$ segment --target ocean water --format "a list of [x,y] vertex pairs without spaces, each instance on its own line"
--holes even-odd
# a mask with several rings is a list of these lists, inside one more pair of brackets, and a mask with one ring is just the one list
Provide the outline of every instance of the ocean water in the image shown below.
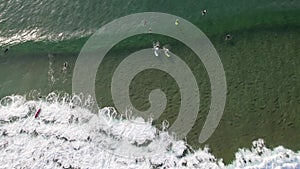
[[[201,29],[206,33],[224,33],[225,31],[236,30],[243,28],[248,28],[254,25],[265,25],[298,24],[299,2],[294,0],[287,1],[273,0],[267,0],[262,2],[258,0],[254,0],[250,3],[247,1],[232,0],[224,2],[220,1],[212,2],[205,0],[200,2],[196,1],[185,2],[178,0],[172,1],[170,0],[155,2],[149,0],[139,1],[133,0],[119,1],[115,0],[109,1],[96,1],[92,0],[86,1],[82,1],[78,0],[61,2],[52,0],[48,1],[42,0],[29,0],[25,2],[16,0],[2,0],[0,4],[0,45],[5,45],[32,40],[34,41],[41,40],[56,40],[56,41],[73,38],[85,37],[91,34],[105,24],[119,17],[134,13],[143,12],[162,12],[177,15],[190,21],[197,25],[201,25]],[[207,9],[209,15],[202,17],[201,10]]]
[[[253,140],[251,149],[241,148],[235,154],[235,160],[228,165],[225,165],[222,160],[217,158],[210,152],[209,147],[194,149],[183,140],[178,140],[175,136],[168,133],[164,127],[160,130],[152,126],[151,118],[147,121],[139,117],[121,116],[111,107],[100,108],[97,115],[89,110],[93,103],[88,99],[83,99],[81,96],[51,93],[47,96],[30,100],[23,96],[17,95],[8,96],[2,99],[1,98],[0,117],[1,126],[0,131],[0,150],[1,168],[154,168],[225,168],[265,168],[269,169],[276,168],[300,168],[300,152],[294,152],[281,146],[270,149],[265,144],[263,139]],[[40,114],[35,118],[36,109],[41,109]]]
[[[300,32],[300,2],[296,0],[271,0],[261,1],[257,0],[201,1],[193,0],[186,2],[178,0],[150,1],[146,0],[140,1],[132,0],[120,1],[114,0],[90,1],[68,0],[63,2],[51,0],[0,0],[0,45],[2,50],[0,54],[0,96],[1,100],[0,117],[0,149],[3,168],[59,168],[71,166],[75,168],[151,168],[151,166],[170,166],[180,168],[299,168],[300,131],[300,58]],[[198,138],[210,105],[210,84],[205,68],[190,49],[172,38],[155,35],[141,35],[128,38],[113,47],[104,59],[102,69],[98,71],[96,82],[97,100],[100,110],[91,111],[91,103],[78,96],[69,96],[72,92],[72,73],[79,52],[89,37],[102,26],[120,17],[130,14],[149,11],[168,13],[179,16],[193,23],[207,35],[220,55],[226,75],[228,88],[227,99],[224,115],[217,129],[210,139],[203,144],[198,144]],[[134,124],[126,117],[119,117],[119,113],[113,109],[114,105],[110,91],[111,78],[117,65],[128,55],[140,49],[152,47],[152,42],[157,40],[169,46],[171,51],[181,57],[190,67],[196,78],[200,92],[201,107],[195,124],[185,140],[180,140],[164,131],[164,119],[171,124],[175,121],[179,106],[180,94],[173,78],[162,72],[152,70],[138,74],[132,83],[130,91],[132,104],[143,111],[149,107],[148,97],[151,90],[161,88],[167,96],[168,102],[167,108],[158,120],[149,121],[134,117]],[[124,151],[135,152],[138,156],[124,157]],[[35,119],[34,114],[38,108],[42,108],[40,117]],[[225,41],[224,37],[228,32],[234,38],[230,41]],[[204,17],[200,12],[206,8],[208,12]],[[68,62],[68,69],[63,69],[64,62]],[[3,52],[6,48],[10,49],[7,53]]]

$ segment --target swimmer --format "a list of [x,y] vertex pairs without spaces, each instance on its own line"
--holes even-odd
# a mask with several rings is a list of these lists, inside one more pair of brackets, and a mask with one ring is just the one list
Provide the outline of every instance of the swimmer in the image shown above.
[[232,36],[230,34],[226,34],[225,39],[226,40],[231,40],[232,38]]
[[202,15],[204,15],[208,12],[207,11],[205,8],[202,12]]
[[158,56],[159,47],[159,43],[158,40],[155,44],[153,41],[153,47],[155,56]]
[[163,45],[164,54],[168,57],[170,57],[169,50],[169,49],[164,46]]
[[175,25],[179,25],[179,19],[176,19],[175,21]]
[[7,47],[6,49],[5,47],[4,53],[7,53],[9,51],[9,47]]
[[64,62],[62,70],[64,71],[67,70],[68,66],[68,62]]

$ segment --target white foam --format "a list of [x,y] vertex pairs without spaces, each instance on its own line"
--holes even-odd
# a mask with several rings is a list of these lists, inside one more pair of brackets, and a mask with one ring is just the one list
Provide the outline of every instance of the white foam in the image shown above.
[[0,45],[3,46],[15,45],[16,44],[31,41],[37,42],[40,41],[59,41],[68,40],[74,38],[80,38],[89,36],[94,32],[92,31],[82,31],[66,32],[68,31],[58,33],[54,32],[47,32],[47,30],[43,30],[40,28],[34,28],[30,29],[27,29],[21,30],[17,32],[14,32],[14,34],[4,34],[4,33],[0,31]]
[[[0,113],[0,159],[1,167],[6,168],[60,168],[64,167],[83,168],[151,168],[151,166],[156,166],[160,168],[221,168],[300,168],[300,154],[284,148],[280,146],[272,150],[265,147],[263,140],[254,141],[252,149],[240,149],[236,154],[236,160],[226,167],[221,159],[217,159],[210,153],[208,147],[194,151],[183,140],[175,140],[168,132],[159,130],[151,125],[151,121],[145,121],[141,118],[135,117],[128,119],[120,115],[112,108],[107,107],[98,111],[98,114],[94,114],[85,107],[91,104],[85,100],[81,101],[80,97],[75,96],[67,98],[57,98],[59,97],[51,92],[44,100],[27,100],[22,96],[7,96],[1,100]],[[34,118],[34,113],[38,108],[42,108],[38,118]],[[77,97],[77,103],[73,100]]]

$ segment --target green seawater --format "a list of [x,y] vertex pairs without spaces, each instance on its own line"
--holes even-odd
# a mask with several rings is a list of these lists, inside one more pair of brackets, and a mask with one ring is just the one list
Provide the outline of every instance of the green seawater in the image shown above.
[[[255,0],[199,1],[195,0],[185,1],[174,0],[158,1],[67,1],[63,2],[49,1],[27,1],[21,2],[9,0],[0,3],[0,9],[1,19],[0,24],[0,37],[16,34],[21,30],[37,27],[44,31],[45,35],[50,34],[57,37],[60,32],[69,33],[69,37],[61,39],[50,38],[40,41],[30,41],[17,43],[10,46],[10,50],[6,53],[1,53],[0,60],[0,97],[13,94],[27,94],[33,90],[46,94],[52,91],[72,93],[72,72],[79,52],[91,33],[112,20],[128,14],[143,12],[163,12],[179,16],[193,23],[206,34],[215,47],[223,64],[227,81],[227,99],[224,114],[218,127],[213,135],[203,144],[198,144],[198,137],[206,118],[209,108],[211,96],[209,79],[204,66],[195,54],[186,46],[179,41],[165,36],[153,34],[139,35],[125,39],[111,49],[104,59],[97,72],[96,85],[97,101],[100,107],[109,106],[114,106],[110,91],[111,78],[118,65],[125,57],[138,50],[152,47],[152,42],[158,40],[163,44],[168,44],[171,51],[187,63],[195,76],[199,87],[201,104],[199,113],[195,124],[187,137],[187,141],[195,148],[208,144],[213,154],[229,163],[234,157],[234,152],[241,147],[250,147],[251,141],[258,138],[264,138],[268,145],[275,146],[282,145],[296,151],[300,150],[300,46],[300,2],[295,0],[269,0],[261,1]],[[134,106],[141,110],[146,110],[150,105],[148,98],[150,91],[158,88],[164,91],[168,101],[166,109],[159,119],[154,121],[158,127],[165,118],[171,123],[175,121],[180,105],[180,94],[179,89],[174,79],[166,73],[158,70],[148,70],[137,74],[130,86],[130,97]],[[62,68],[64,62],[68,62],[69,68],[64,72]],[[229,33],[233,39],[227,42],[224,38]],[[203,8],[209,12],[204,16],[200,15]],[[2,51],[6,48],[7,44],[2,43]]]

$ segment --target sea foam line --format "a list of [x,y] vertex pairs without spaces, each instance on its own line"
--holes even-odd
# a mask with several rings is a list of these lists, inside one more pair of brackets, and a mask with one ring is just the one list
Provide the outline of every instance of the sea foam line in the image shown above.
[[[241,148],[236,154],[236,159],[229,165],[225,166],[221,159],[217,159],[214,155],[209,152],[209,148],[194,150],[185,142],[181,140],[177,140],[165,130],[159,130],[152,125],[151,119],[145,122],[142,118],[136,117],[126,118],[117,113],[114,108],[108,107],[99,110],[97,114],[91,112],[88,107],[92,105],[89,99],[85,100],[80,97],[75,95],[71,96],[67,95],[60,96],[54,93],[51,93],[46,97],[31,99],[26,99],[26,97],[17,95],[7,96],[1,100],[0,113],[0,162],[4,168],[76,168],[171,168],[300,168],[300,152],[296,153],[281,146],[277,147],[272,150],[266,147],[264,141],[260,139],[253,141],[253,145],[251,149]],[[34,113],[39,107],[42,110],[38,118],[34,118]]]

